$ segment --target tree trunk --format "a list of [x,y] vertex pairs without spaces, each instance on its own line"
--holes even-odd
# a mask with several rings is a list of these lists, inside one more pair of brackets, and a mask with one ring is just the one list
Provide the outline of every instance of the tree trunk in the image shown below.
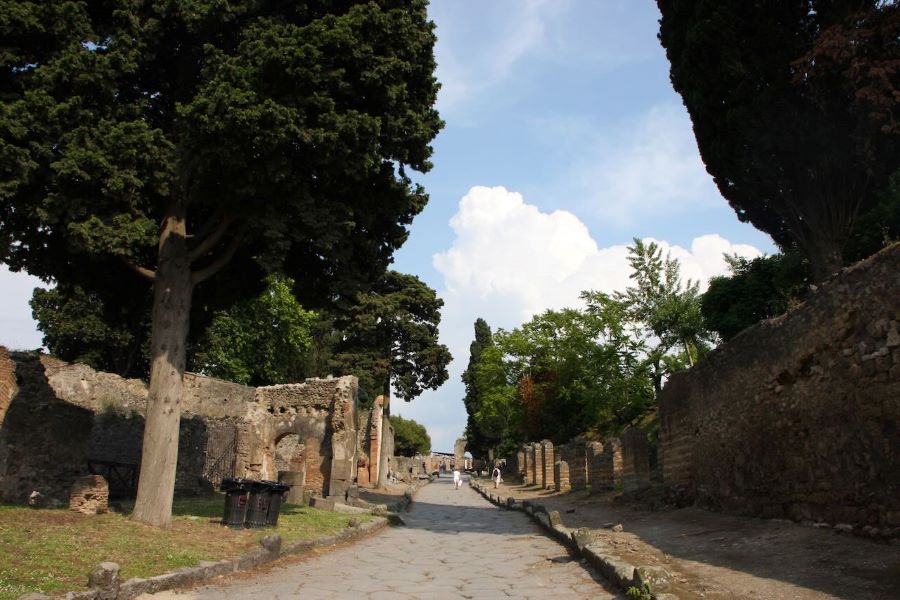
[[185,366],[185,348],[189,325],[189,316],[192,293],[191,270],[186,245],[184,211],[182,206],[176,205],[165,218],[160,238],[158,266],[155,274],[151,342],[151,365],[149,393],[146,408],[141,467],[133,519],[167,529],[171,524],[171,513],[174,490],[178,450],[181,399]]
[[806,245],[807,255],[810,262],[811,272],[814,283],[820,283],[838,271],[843,267],[843,258],[842,245],[832,238],[824,236],[817,236]]

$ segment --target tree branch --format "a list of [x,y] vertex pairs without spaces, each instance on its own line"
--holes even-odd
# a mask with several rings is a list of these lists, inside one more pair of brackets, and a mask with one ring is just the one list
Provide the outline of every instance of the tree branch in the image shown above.
[[243,240],[243,231],[239,231],[234,236],[222,255],[206,267],[192,273],[191,280],[194,286],[210,278],[224,268],[234,255]]
[[155,281],[155,271],[150,269],[146,268],[134,263],[125,256],[119,256],[120,259],[125,265],[138,274],[150,281]]
[[[223,217],[216,229],[208,235],[194,248],[188,252],[189,261],[193,262],[204,255],[215,247],[222,237],[227,231],[230,226],[234,221],[234,217]],[[203,229],[207,229],[205,226]]]

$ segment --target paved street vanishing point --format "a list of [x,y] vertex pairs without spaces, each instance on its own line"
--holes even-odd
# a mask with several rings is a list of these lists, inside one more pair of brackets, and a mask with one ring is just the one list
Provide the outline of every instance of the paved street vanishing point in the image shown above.
[[539,532],[523,513],[496,509],[466,485],[455,491],[450,479],[442,478],[420,490],[410,510],[402,516],[408,526],[389,528],[362,541],[285,567],[280,567],[256,576],[182,592],[171,591],[141,596],[142,600],[185,600],[242,599],[275,600],[298,598],[319,600],[353,598],[369,600],[442,599],[598,599],[623,597],[588,567],[570,558],[565,548]]

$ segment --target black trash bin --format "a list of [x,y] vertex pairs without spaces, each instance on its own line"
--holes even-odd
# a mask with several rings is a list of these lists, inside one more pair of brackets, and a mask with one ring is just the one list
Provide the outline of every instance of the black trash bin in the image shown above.
[[222,480],[220,488],[226,495],[222,524],[231,527],[244,527],[249,500],[250,482],[252,481],[238,478],[236,479],[227,478]]
[[262,481],[251,480],[249,495],[247,512],[245,522],[246,526],[250,528],[265,528],[268,524],[268,512],[272,497],[270,484]]
[[264,481],[270,488],[271,495],[267,518],[267,526],[273,527],[277,526],[278,519],[285,495],[290,488],[288,485],[273,481]]

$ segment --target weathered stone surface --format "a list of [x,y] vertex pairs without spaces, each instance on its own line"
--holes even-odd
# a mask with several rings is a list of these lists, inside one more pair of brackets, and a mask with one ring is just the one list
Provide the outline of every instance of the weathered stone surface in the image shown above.
[[108,497],[109,489],[106,479],[99,475],[87,475],[77,479],[73,485],[69,497],[69,507],[71,511],[90,515],[107,513],[109,509]]
[[664,481],[704,507],[753,515],[877,527],[888,526],[891,513],[900,510],[900,349],[896,344],[900,312],[900,244],[896,244],[846,270],[816,289],[803,305],[784,316],[757,324],[708,354],[690,370],[672,375],[660,396],[660,440]]
[[[227,476],[277,480],[279,469],[305,473],[305,490],[324,495],[344,495],[353,487],[357,472],[358,442],[356,406],[357,384],[354,377],[309,379],[305,383],[252,388],[190,373],[185,375],[175,493],[206,493]],[[67,498],[75,477],[87,473],[88,459],[103,464],[116,463],[121,470],[136,469],[140,460],[147,389],[145,383],[95,371],[85,365],[69,364],[47,356],[27,353],[13,353],[0,349],[0,500],[24,503],[35,489],[48,498]],[[134,490],[109,488],[108,493],[131,494]],[[110,477],[110,487],[128,478]]]

